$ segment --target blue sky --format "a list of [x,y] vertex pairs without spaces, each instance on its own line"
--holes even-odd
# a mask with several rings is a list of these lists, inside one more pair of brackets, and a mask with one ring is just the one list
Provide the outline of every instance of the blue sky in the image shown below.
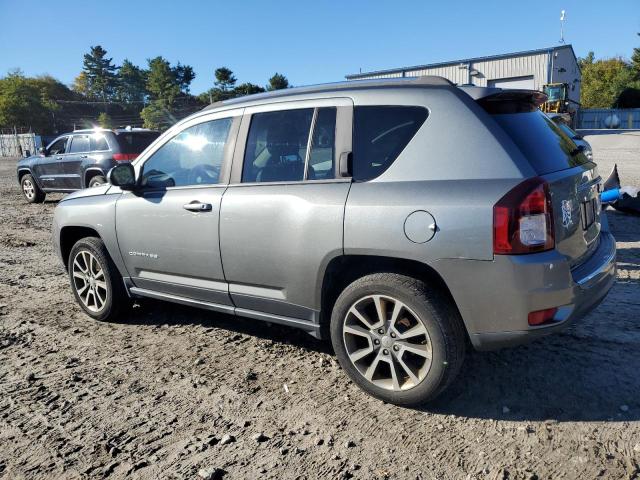
[[118,65],[125,58],[144,66],[147,58],[162,55],[173,63],[179,61],[193,66],[197,75],[191,91],[198,94],[212,86],[214,69],[219,66],[231,67],[240,83],[246,81],[263,85],[275,71],[285,74],[293,85],[301,85],[341,80],[348,73],[451,60],[552,46],[559,42],[559,10],[566,9],[565,40],[573,45],[579,57],[594,49],[597,57],[630,56],[632,48],[640,45],[640,0],[599,0],[469,1],[446,2],[436,1],[319,0],[311,1],[182,1],[111,0],[107,2],[0,0],[0,75],[19,67],[26,75],[50,74],[69,84],[82,68],[82,56],[92,45],[101,44]]

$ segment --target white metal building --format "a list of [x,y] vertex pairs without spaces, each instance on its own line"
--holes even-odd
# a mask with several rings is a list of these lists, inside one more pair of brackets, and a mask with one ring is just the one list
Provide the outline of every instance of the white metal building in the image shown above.
[[471,84],[482,86],[509,88],[520,88],[542,90],[543,85],[550,83],[566,83],[570,85],[570,99],[579,103],[581,75],[573,47],[569,44],[549,48],[466,59],[416,66],[352,74],[345,76],[349,80],[421,76],[426,75],[435,75],[444,77],[456,84]]

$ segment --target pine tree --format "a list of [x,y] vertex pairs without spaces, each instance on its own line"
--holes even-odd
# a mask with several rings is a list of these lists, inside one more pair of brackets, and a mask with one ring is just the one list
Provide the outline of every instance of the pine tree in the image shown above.
[[86,76],[86,79],[89,95],[94,98],[98,98],[105,102],[112,98],[116,84],[116,73],[117,68],[112,62],[112,58],[106,58],[107,51],[103,49],[100,45],[90,47],[90,53],[84,55],[83,68],[83,72]]
[[226,92],[232,89],[237,81],[231,70],[225,67],[220,67],[214,71],[216,80],[214,83],[222,92]]
[[[634,71],[635,77],[636,80],[640,80],[640,47],[635,47],[633,51],[631,58],[631,66]],[[640,36],[640,33],[638,33],[638,36]]]
[[270,91],[289,88],[289,82],[287,78],[283,75],[276,72],[269,80],[269,83],[266,89]]
[[147,95],[147,71],[135,65],[125,58],[120,68],[118,74],[115,95],[118,100],[125,103],[142,102]]

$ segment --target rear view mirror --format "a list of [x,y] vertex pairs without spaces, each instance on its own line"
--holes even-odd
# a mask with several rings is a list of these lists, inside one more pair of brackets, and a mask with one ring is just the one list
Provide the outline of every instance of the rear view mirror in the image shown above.
[[135,170],[130,163],[123,163],[118,165],[117,165],[110,170],[108,174],[108,179],[111,184],[115,186],[119,186],[122,190],[134,190],[136,186]]

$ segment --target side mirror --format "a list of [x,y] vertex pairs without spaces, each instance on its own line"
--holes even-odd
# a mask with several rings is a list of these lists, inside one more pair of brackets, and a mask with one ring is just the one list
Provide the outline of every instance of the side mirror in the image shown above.
[[41,156],[46,156],[47,152],[46,151],[46,147],[41,147],[39,148],[38,149],[38,154],[43,155]]
[[135,171],[133,167],[130,163],[122,163],[112,168],[108,173],[108,179],[111,184],[115,186],[119,186],[122,190],[130,191],[135,189],[137,185],[135,175]]

